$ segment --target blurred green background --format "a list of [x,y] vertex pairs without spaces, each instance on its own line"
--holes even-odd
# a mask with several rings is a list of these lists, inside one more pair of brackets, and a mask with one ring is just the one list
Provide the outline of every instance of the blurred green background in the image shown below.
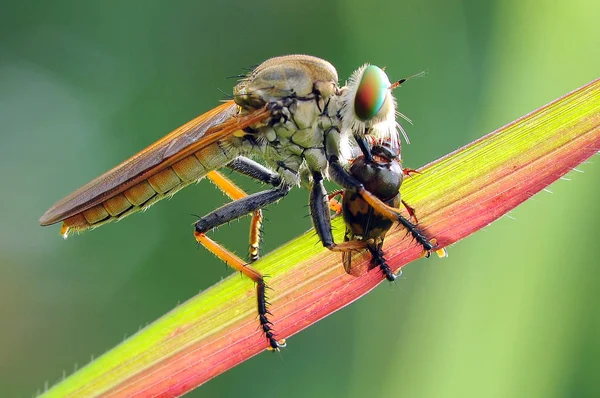
[[[205,180],[143,214],[63,241],[58,227],[40,228],[36,220],[54,202],[188,120],[218,104],[236,82],[226,78],[277,54],[306,53],[325,58],[337,66],[341,81],[365,61],[386,67],[392,80],[424,70],[428,73],[396,91],[400,110],[415,122],[406,127],[413,144],[403,146],[406,167],[419,167],[600,76],[600,3],[594,0],[548,1],[296,1],[128,1],[77,2],[3,1],[0,19],[0,167],[2,190],[0,202],[0,397],[27,397],[90,361],[181,302],[233,272],[193,242],[191,213],[204,214],[225,202],[224,196]],[[194,391],[188,396],[340,397],[600,397],[600,295],[595,232],[600,220],[600,167],[597,156],[560,181],[499,221],[449,249],[450,258],[421,260],[408,266],[397,285],[383,284],[365,298],[293,337],[281,355],[261,354]],[[271,250],[309,228],[306,191],[298,189],[268,210],[264,250]],[[214,236],[239,253],[246,252],[248,219],[220,229]],[[237,179],[248,190],[260,189],[251,181]]]

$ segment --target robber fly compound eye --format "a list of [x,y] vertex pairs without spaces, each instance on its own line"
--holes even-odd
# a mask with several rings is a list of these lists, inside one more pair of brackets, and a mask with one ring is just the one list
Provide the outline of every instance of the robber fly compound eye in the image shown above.
[[372,119],[378,114],[382,107],[389,91],[390,83],[388,77],[382,69],[374,65],[367,65],[364,69],[360,78],[354,100],[354,111],[357,118],[363,121]]

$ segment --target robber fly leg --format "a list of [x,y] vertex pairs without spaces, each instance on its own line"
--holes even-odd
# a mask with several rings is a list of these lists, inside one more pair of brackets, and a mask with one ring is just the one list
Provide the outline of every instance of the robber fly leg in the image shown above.
[[331,224],[331,219],[328,194],[323,183],[323,175],[319,172],[312,172],[313,184],[310,193],[310,205],[311,215],[315,229],[324,247],[334,251],[347,251],[364,249],[366,246],[366,242],[360,241],[350,241],[339,244],[334,243]]
[[403,225],[417,242],[428,252],[432,250],[434,246],[424,234],[417,229],[417,227],[400,214],[398,209],[385,204],[373,194],[366,190],[361,182],[354,177],[341,165],[337,156],[331,155],[329,158],[329,174],[331,179],[345,189],[356,192],[377,212],[387,218]]
[[[201,218],[195,223],[195,236],[196,240],[228,265],[253,280],[257,286],[257,304],[260,326],[269,343],[269,349],[276,350],[285,346],[284,340],[277,341],[274,336],[272,324],[269,320],[268,304],[266,298],[266,285],[262,274],[235,255],[205,235],[210,230],[249,213],[260,214],[260,209],[284,197],[292,187],[288,185],[281,185],[277,188],[248,195],[218,172],[212,172],[207,176],[215,183],[228,195],[236,200],[221,207]],[[258,218],[254,217],[253,222]],[[251,245],[253,240],[251,235]]]
[[[262,183],[268,184],[277,187],[281,185],[281,176],[273,171],[257,162],[245,157],[241,156],[227,164],[227,167],[232,170],[256,180]],[[262,230],[262,223],[263,219],[262,212],[260,209],[253,212],[250,230],[249,256],[250,262],[256,261],[260,256],[260,246]]]
[[212,229],[248,214],[260,209],[283,198],[292,188],[288,185],[281,185],[280,187],[248,195],[238,200],[224,205],[201,218],[195,224],[195,231],[203,234]]
[[269,345],[269,350],[277,351],[281,348],[285,347],[285,340],[276,340],[272,326],[268,316],[272,314],[268,311],[268,304],[266,296],[266,291],[267,287],[263,275],[251,266],[244,263],[240,258],[212,240],[202,233],[196,231],[195,236],[196,240],[228,265],[251,279],[256,283],[257,305],[260,326],[263,333],[264,333]]
[[[261,230],[263,218],[261,208],[251,211],[252,217],[249,238],[249,256],[250,262],[256,261],[259,257],[259,250]],[[216,171],[212,171],[207,174],[207,178],[212,181],[215,185],[233,200],[238,201],[249,196],[245,192],[230,180],[220,173]],[[253,169],[247,167],[243,169],[231,167],[234,170],[265,182],[265,180],[258,178],[258,176],[269,176],[269,183],[280,185],[281,179],[272,177],[275,173],[256,163],[246,158],[242,158],[249,162],[248,165],[257,165],[261,167]],[[243,160],[235,164],[246,164]],[[237,161],[237,159],[229,163],[228,166]],[[251,172],[259,170],[252,175]],[[237,202],[233,202],[232,205]]]
[[226,165],[227,167],[234,171],[264,183],[277,187],[281,184],[281,176],[275,172],[257,162],[245,157],[241,156],[236,158]]
[[367,161],[368,162],[373,162],[373,156],[371,152],[371,148],[368,142],[366,135],[362,134],[356,134],[356,133],[353,135],[363,155]]

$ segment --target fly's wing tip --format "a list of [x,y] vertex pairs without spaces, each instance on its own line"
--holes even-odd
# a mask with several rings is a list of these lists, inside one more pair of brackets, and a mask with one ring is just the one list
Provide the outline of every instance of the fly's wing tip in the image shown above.
[[39,219],[38,221],[40,226],[48,226],[56,223],[60,221],[61,220],[55,219],[57,218],[53,211],[52,210],[54,209],[50,209],[44,213]]

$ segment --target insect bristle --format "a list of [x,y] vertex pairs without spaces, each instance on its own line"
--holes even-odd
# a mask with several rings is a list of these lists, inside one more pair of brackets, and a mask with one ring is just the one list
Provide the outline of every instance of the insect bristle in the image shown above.
[[397,124],[398,128],[398,129],[401,133],[405,140],[407,144],[410,144],[410,140],[405,130],[402,126],[403,125]]
[[414,125],[413,124],[412,120],[405,115],[398,111],[396,111],[396,116],[401,118],[403,119],[412,125]]
[[248,78],[248,74],[237,74],[239,75],[235,75],[227,76],[226,79],[238,79],[238,81],[240,81],[244,80]]
[[220,88],[217,88],[218,91],[225,96],[226,99],[224,100],[226,101],[234,99],[234,97],[233,95],[226,92]]

